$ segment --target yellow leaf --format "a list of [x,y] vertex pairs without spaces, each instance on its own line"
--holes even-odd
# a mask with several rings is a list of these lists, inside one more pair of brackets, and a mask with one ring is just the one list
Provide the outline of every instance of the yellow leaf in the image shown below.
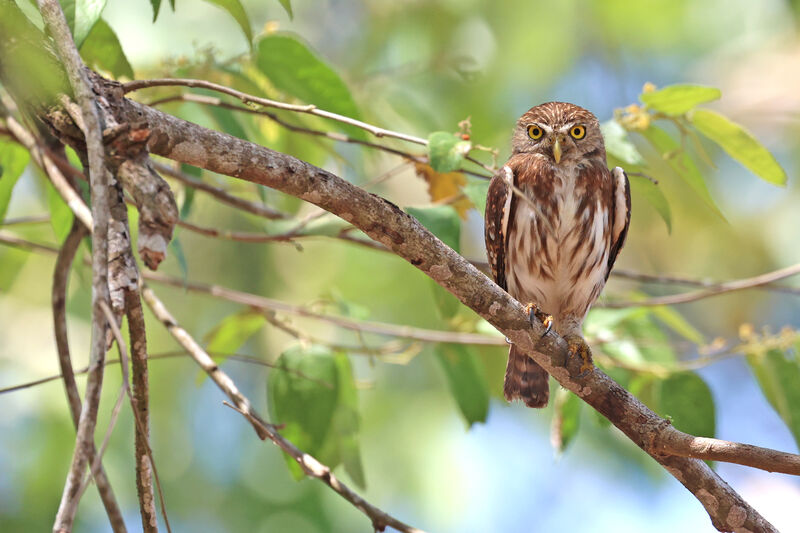
[[434,203],[451,205],[458,213],[461,218],[465,220],[467,211],[474,206],[464,194],[462,188],[466,184],[467,180],[463,173],[459,172],[455,172],[441,173],[434,170],[430,165],[422,163],[416,163],[415,166],[416,173],[428,183],[428,191],[432,202]]

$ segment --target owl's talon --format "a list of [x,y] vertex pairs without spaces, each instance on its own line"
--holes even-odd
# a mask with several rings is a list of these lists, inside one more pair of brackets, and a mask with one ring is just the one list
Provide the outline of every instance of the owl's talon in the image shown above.
[[545,331],[542,335],[542,338],[546,336],[552,329],[554,320],[552,316],[540,310],[535,303],[528,303],[525,309],[528,314],[530,323],[534,325],[534,317],[546,327]]
[[568,354],[567,367],[571,366],[570,362],[577,357],[580,357],[581,364],[575,377],[576,379],[580,379],[589,375],[595,368],[593,363],[591,350],[588,345],[582,337],[574,334],[564,336],[568,349]]

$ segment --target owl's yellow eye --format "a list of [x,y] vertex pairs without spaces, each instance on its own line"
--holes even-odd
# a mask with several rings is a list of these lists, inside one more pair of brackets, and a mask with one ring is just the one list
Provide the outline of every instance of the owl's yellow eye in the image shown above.
[[528,134],[531,139],[536,140],[540,139],[543,135],[543,129],[536,125],[529,125],[527,129]]
[[570,135],[575,139],[579,140],[585,137],[586,131],[584,126],[580,125],[575,125],[570,130]]

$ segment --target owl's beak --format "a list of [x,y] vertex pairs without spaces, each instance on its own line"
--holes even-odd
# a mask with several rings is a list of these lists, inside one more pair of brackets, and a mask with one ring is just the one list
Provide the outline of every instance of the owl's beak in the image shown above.
[[556,138],[553,145],[553,157],[555,161],[556,164],[559,164],[562,154],[562,149],[560,139]]

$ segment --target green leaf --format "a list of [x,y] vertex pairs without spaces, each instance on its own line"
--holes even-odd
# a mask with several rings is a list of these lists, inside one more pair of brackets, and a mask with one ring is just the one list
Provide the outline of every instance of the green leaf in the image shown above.
[[651,108],[667,115],[674,116],[683,114],[691,110],[697,105],[719,99],[721,95],[721,91],[715,88],[705,86],[686,84],[678,84],[669,86],[656,91],[648,93],[644,93],[640,95],[640,100]]
[[460,248],[460,220],[456,211],[450,206],[433,206],[420,208],[412,207],[407,207],[406,211],[417,219],[424,226],[441,240],[446,245],[458,252]]
[[289,16],[290,20],[294,19],[293,18],[293,12],[291,4],[291,0],[279,0],[280,3]]
[[747,353],[747,360],[765,397],[790,430],[798,446],[800,446],[800,364],[797,359],[797,354],[800,349],[800,343],[795,348],[793,354],[780,351],[775,349],[760,353]]
[[28,151],[15,143],[3,141],[0,141],[0,223],[4,220],[10,201],[13,188],[22,174],[29,161],[29,155]]
[[[281,354],[268,378],[269,407],[273,422],[286,425],[281,433],[299,447],[302,451],[313,455],[332,468],[341,463],[355,483],[364,486],[364,477],[358,442],[359,419],[357,409],[357,395],[349,361],[343,353],[332,354],[326,347],[315,346],[307,350],[295,346]],[[294,459],[286,454],[286,460],[292,474],[299,480],[304,474]]]
[[677,142],[664,130],[652,125],[648,129],[640,132],[666,160],[671,168],[683,179],[714,212],[724,219],[724,217],[712,198],[702,175],[693,161]]
[[615,120],[612,119],[601,124],[601,131],[604,137],[606,150],[608,154],[614,157],[623,163],[630,165],[642,165],[646,162],[633,143],[629,139],[627,130]]
[[692,323],[687,320],[677,311],[673,307],[665,306],[658,306],[651,309],[652,314],[676,333],[680,335],[684,338],[696,344],[701,345],[705,343],[705,339],[702,333],[694,327]]
[[[231,110],[215,106],[203,106],[203,108],[214,120],[222,131],[241,139],[247,139],[248,135],[240,123],[239,120]],[[210,94],[210,91],[197,91],[206,94]]]
[[106,4],[106,0],[59,0],[69,27],[72,32],[74,41],[77,47],[80,48],[94,26],[99,19]]
[[468,183],[463,187],[463,191],[473,204],[478,212],[483,215],[485,211],[490,180],[474,179],[468,178]]
[[580,415],[583,403],[576,395],[565,389],[559,388],[557,392],[554,404],[555,412],[552,420],[551,437],[551,441],[557,453],[562,453],[571,444],[578,432],[580,420]]
[[81,56],[86,64],[91,68],[104,70],[111,73],[115,78],[126,77],[130,79],[134,78],[133,70],[125,55],[118,39],[113,30],[103,19],[99,19],[94,26],[80,49]]
[[459,168],[464,157],[471,150],[471,143],[449,132],[442,131],[438,131],[430,134],[428,138],[428,152],[430,165],[435,171],[444,173],[454,171]]
[[[151,5],[153,10],[153,20],[154,24],[157,19],[159,13],[161,2],[161,0],[150,0]],[[174,9],[174,4],[173,6],[173,11]]]
[[435,349],[437,357],[445,373],[449,387],[468,426],[478,422],[485,422],[488,413],[489,401],[488,386],[477,353],[474,348],[466,345],[439,343]]
[[778,185],[785,185],[787,180],[786,172],[772,155],[750,132],[721,114],[705,109],[698,109],[689,115],[689,119],[695,128],[726,151],[729,155],[758,176],[768,182]]
[[207,343],[206,350],[213,353],[224,353],[228,354],[236,352],[244,343],[265,325],[266,319],[264,315],[247,310],[230,315],[225,318],[207,335],[205,339]]
[[46,192],[48,208],[50,213],[50,220],[57,242],[62,243],[71,229],[73,214],[69,207],[49,181],[46,181]]
[[670,417],[674,426],[681,431],[697,436],[714,437],[715,433],[715,409],[713,397],[708,386],[700,376],[693,372],[681,372],[672,374],[661,382],[659,386],[659,405],[657,409],[662,416]]
[[[640,308],[632,310],[615,310],[623,313],[609,313],[610,309],[599,313],[593,312],[592,322],[588,324],[587,331],[601,331],[605,329],[616,332],[615,336],[620,339],[604,346],[604,351],[618,360],[634,364],[650,362],[668,365],[676,362],[676,355],[666,335],[653,320],[653,315],[650,308]],[[622,318],[617,323],[613,322],[614,318]],[[602,325],[600,321],[606,321],[608,325]]]
[[636,176],[628,174],[628,176],[632,192],[641,196],[652,206],[661,217],[667,227],[668,233],[671,233],[671,209],[667,200],[662,190],[659,186],[643,176]]
[[205,0],[209,3],[217,5],[228,12],[237,22],[245,35],[248,43],[248,47],[252,46],[253,37],[249,18],[243,6],[239,0]]
[[188,264],[180,239],[175,235],[171,241],[170,240],[169,246],[174,256],[178,263],[181,274],[181,280],[185,285],[188,281]]
[[[325,110],[352,118],[359,118],[359,111],[348,88],[338,74],[324,61],[309,49],[307,45],[291,34],[273,34],[260,39],[257,49],[257,66],[278,90]],[[341,129],[351,136],[362,140],[366,138],[364,131],[356,127],[337,123]]]
[[[433,206],[420,208],[410,207],[405,209],[445,244],[458,252],[459,248],[461,223],[457,211],[451,206]],[[428,280],[434,299],[439,316],[444,319],[449,319],[454,317],[460,308],[461,304],[451,293],[432,280]]]

